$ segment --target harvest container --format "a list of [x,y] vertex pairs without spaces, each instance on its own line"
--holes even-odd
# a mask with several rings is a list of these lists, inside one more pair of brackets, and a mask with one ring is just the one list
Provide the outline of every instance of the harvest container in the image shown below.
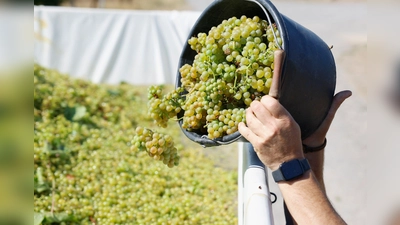
[[[336,68],[334,58],[328,45],[319,37],[313,32],[287,17],[281,14],[273,4],[267,0],[216,0],[202,13],[192,29],[187,39],[201,32],[207,33],[213,27],[221,23],[224,19],[228,19],[234,16],[239,18],[243,15],[249,17],[258,16],[262,19],[267,20],[266,10],[271,21],[276,24],[282,39],[282,47],[286,54],[279,83],[280,93],[279,101],[290,113],[301,128],[302,138],[305,139],[317,129],[327,114],[331,104],[336,84]],[[188,138],[206,147],[232,143],[238,140],[243,139],[239,132],[224,136],[217,139],[209,139],[206,134],[190,132],[182,128],[182,119],[178,122],[183,132]],[[184,45],[179,62],[176,84],[177,88],[181,85],[179,69],[183,64],[192,64],[195,56],[197,53],[191,49],[187,41]],[[179,118],[183,116],[183,112],[180,112]]]

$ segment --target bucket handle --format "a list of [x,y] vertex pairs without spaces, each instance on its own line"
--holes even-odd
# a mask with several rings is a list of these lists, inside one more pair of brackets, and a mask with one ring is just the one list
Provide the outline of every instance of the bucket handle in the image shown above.
[[266,10],[263,5],[256,0],[244,0],[247,1],[252,2],[258,5],[264,12],[264,13],[267,17],[268,22],[271,27],[271,28],[274,38],[276,46],[281,50],[283,49],[281,45],[279,43],[277,39],[277,37],[273,28],[272,27],[272,21],[269,14]]
[[269,96],[279,100],[280,94],[280,77],[282,73],[283,61],[284,63],[285,55],[285,51],[281,49],[277,49],[279,50],[275,50],[274,55],[274,67],[272,81],[271,86],[269,92]]
[[273,78],[270,89],[269,94],[272,97],[278,100],[279,100],[280,94],[280,78],[284,60],[285,58],[285,52],[282,47],[279,43],[275,32],[272,26],[272,22],[269,14],[266,10],[263,5],[256,0],[244,0],[247,1],[252,2],[258,5],[264,12],[267,17],[268,23],[270,24],[272,32],[274,37],[275,43],[278,48],[279,49],[274,52],[274,63]]

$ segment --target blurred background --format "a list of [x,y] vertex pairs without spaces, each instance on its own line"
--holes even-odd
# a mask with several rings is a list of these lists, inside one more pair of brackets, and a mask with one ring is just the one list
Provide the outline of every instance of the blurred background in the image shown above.
[[[183,10],[181,9],[195,10],[202,9],[209,5],[213,1],[207,0],[198,1],[190,0],[159,0],[155,1],[137,0],[35,0],[34,5],[64,6],[77,7],[107,8],[120,9],[130,9],[161,10]],[[304,3],[317,2],[357,2],[366,3],[366,0],[303,0]],[[290,2],[290,0],[277,0],[276,2]]]
[[[328,196],[337,211],[350,224],[389,224],[390,217],[400,214],[397,208],[400,201],[400,180],[398,175],[400,171],[398,139],[400,135],[399,100],[400,78],[400,49],[395,21],[400,21],[398,14],[399,6],[397,1],[372,1],[368,2],[360,0],[315,0],[303,1],[275,0],[273,2],[280,12],[316,33],[329,45],[333,45],[333,52],[337,65],[337,91],[348,89],[353,91],[353,96],[345,102],[339,110],[328,135],[328,145],[326,149],[325,178]],[[212,1],[207,0],[54,0],[34,0],[34,62],[77,78],[83,78],[98,83],[117,83],[122,80],[139,85],[147,85],[153,83],[173,84],[180,49],[191,27],[199,15]],[[222,147],[202,149],[183,137],[180,141],[183,145],[198,149],[213,161],[215,167],[230,171],[237,171],[237,144]],[[134,36],[142,36],[147,30],[127,31],[130,23],[150,23],[151,19],[167,21],[167,28],[179,27],[178,31],[166,34],[172,34],[170,45],[161,43],[151,37],[139,39]],[[108,14],[114,19],[127,14],[126,24],[113,30],[112,23],[104,28],[103,34],[114,33],[115,37],[101,37],[84,30],[91,24],[103,24]],[[150,47],[152,52],[168,52],[151,65],[151,71],[146,61],[147,53],[142,57],[136,55],[131,45]],[[273,205],[276,224],[284,224],[282,204],[282,198],[275,184],[270,182],[270,189],[278,195],[278,201]],[[134,73],[155,75],[155,80],[135,79]],[[138,34],[123,40],[124,46],[117,46],[113,41],[130,33]],[[141,71],[125,65],[135,63],[144,65]],[[76,54],[83,47],[94,54]],[[137,21],[137,14],[145,15],[147,19]],[[110,51],[116,51],[109,56],[98,57]],[[80,39],[85,45],[75,44]],[[0,45],[2,50],[10,46],[6,45]],[[155,10],[164,12],[153,14]],[[7,130],[11,126],[2,126]],[[396,225],[400,222],[391,221]]]
[[[280,12],[316,33],[329,45],[333,46],[332,50],[337,64],[337,91],[348,89],[353,91],[353,96],[343,104],[338,113],[328,135],[328,145],[326,149],[325,175],[328,194],[334,206],[349,224],[374,224],[372,219],[381,220],[381,215],[368,215],[365,206],[368,196],[368,189],[365,185],[369,183],[368,169],[370,165],[364,162],[370,157],[367,153],[367,87],[368,83],[366,78],[367,68],[367,7],[365,1],[350,0],[334,1],[283,1],[275,0],[274,3]],[[52,52],[51,48],[40,47],[44,42],[36,40],[35,60],[48,67],[56,68],[75,77],[83,77],[99,82],[115,82],[121,78],[131,83],[137,83],[141,79],[129,74],[137,74],[147,70],[151,75],[163,73],[164,81],[160,78],[141,81],[145,84],[151,82],[174,83],[174,79],[176,68],[165,66],[157,70],[156,68],[166,61],[161,54],[151,54],[151,61],[157,61],[151,69],[145,66],[141,71],[133,71],[143,65],[150,65],[145,61],[139,62],[136,56],[130,64],[137,63],[132,69],[123,69],[125,76],[120,75],[122,71],[111,74],[124,66],[114,57],[102,62],[102,66],[108,63],[117,63],[120,68],[114,68],[110,64],[106,69],[96,70],[98,62],[90,60],[85,60],[85,64],[76,60],[63,56],[67,60],[60,60],[60,52],[72,51],[76,44],[69,44],[66,40],[57,45],[55,39],[52,46],[61,46],[57,52]],[[178,10],[176,16],[182,18],[187,23],[172,22],[178,31],[179,38],[174,43],[173,36],[167,47],[160,47],[170,55],[171,64],[176,66],[180,51],[180,47],[167,48],[171,46],[179,46],[184,43],[186,36],[184,32],[188,32],[201,11],[205,9],[212,1],[208,0],[197,1],[191,0],[184,1],[180,0],[150,1],[141,0],[101,1],[71,1],[58,2],[62,6],[84,7],[115,9],[130,9],[157,10]],[[203,149],[203,153],[210,157],[216,162],[216,166],[235,171],[238,164],[236,143],[228,146]],[[284,224],[284,219],[282,205],[282,198],[276,185],[270,181],[271,190],[278,195],[278,201],[274,205],[274,212],[276,224]],[[152,37],[164,35],[151,32],[146,40],[129,40],[140,45],[144,45],[151,49],[156,46],[157,40]],[[38,28],[34,30],[47,37],[65,37],[74,31],[66,32],[62,36],[63,30],[56,30],[57,36],[45,32],[52,26],[47,19],[47,28]],[[87,28],[82,28],[81,38],[88,38]],[[109,27],[110,33],[123,33],[116,31],[113,27]],[[128,49],[135,50],[127,45],[118,52]],[[143,29],[135,31],[140,34],[148,31]],[[90,64],[94,64],[87,71],[83,68]],[[141,22],[148,24],[148,20],[142,17]],[[183,14],[193,10],[196,14]],[[71,9],[67,9],[66,15],[71,14]],[[62,22],[62,18],[50,17]],[[145,60],[147,56],[142,54],[141,60]],[[120,15],[124,12],[116,11],[116,15]],[[45,19],[44,14],[36,13]],[[93,40],[101,38],[96,35]],[[150,23],[147,27],[156,26]],[[57,8],[57,16],[61,14]],[[186,145],[192,145],[183,140]],[[68,49],[61,48],[68,45]],[[84,22],[79,24],[84,27]],[[81,41],[87,43],[86,39]],[[74,22],[70,20],[68,24]]]

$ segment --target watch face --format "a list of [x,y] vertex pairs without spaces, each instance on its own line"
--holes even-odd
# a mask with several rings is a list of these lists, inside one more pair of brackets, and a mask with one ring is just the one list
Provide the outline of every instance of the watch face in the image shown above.
[[304,172],[299,160],[295,159],[296,160],[292,160],[283,164],[282,164],[280,169],[285,179],[286,180],[290,180],[303,174]]

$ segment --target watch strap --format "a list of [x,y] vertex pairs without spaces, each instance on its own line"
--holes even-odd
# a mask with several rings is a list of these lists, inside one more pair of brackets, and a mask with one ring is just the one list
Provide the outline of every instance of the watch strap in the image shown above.
[[[272,175],[275,181],[275,182],[284,181],[288,181],[288,178],[287,180],[282,172],[281,167],[287,162],[283,162],[278,169],[274,171],[272,171]],[[297,176],[295,177],[297,177],[303,174],[307,171],[311,169],[310,165],[307,159],[305,158],[301,159],[293,159],[298,161],[302,169],[302,173]]]
[[311,169],[310,165],[307,159],[305,158],[303,159],[301,159],[299,160],[301,165],[303,169],[303,173]]
[[272,175],[275,181],[275,182],[284,181],[285,179],[285,178],[281,170],[279,169],[281,168],[276,169],[278,170],[272,171]]

